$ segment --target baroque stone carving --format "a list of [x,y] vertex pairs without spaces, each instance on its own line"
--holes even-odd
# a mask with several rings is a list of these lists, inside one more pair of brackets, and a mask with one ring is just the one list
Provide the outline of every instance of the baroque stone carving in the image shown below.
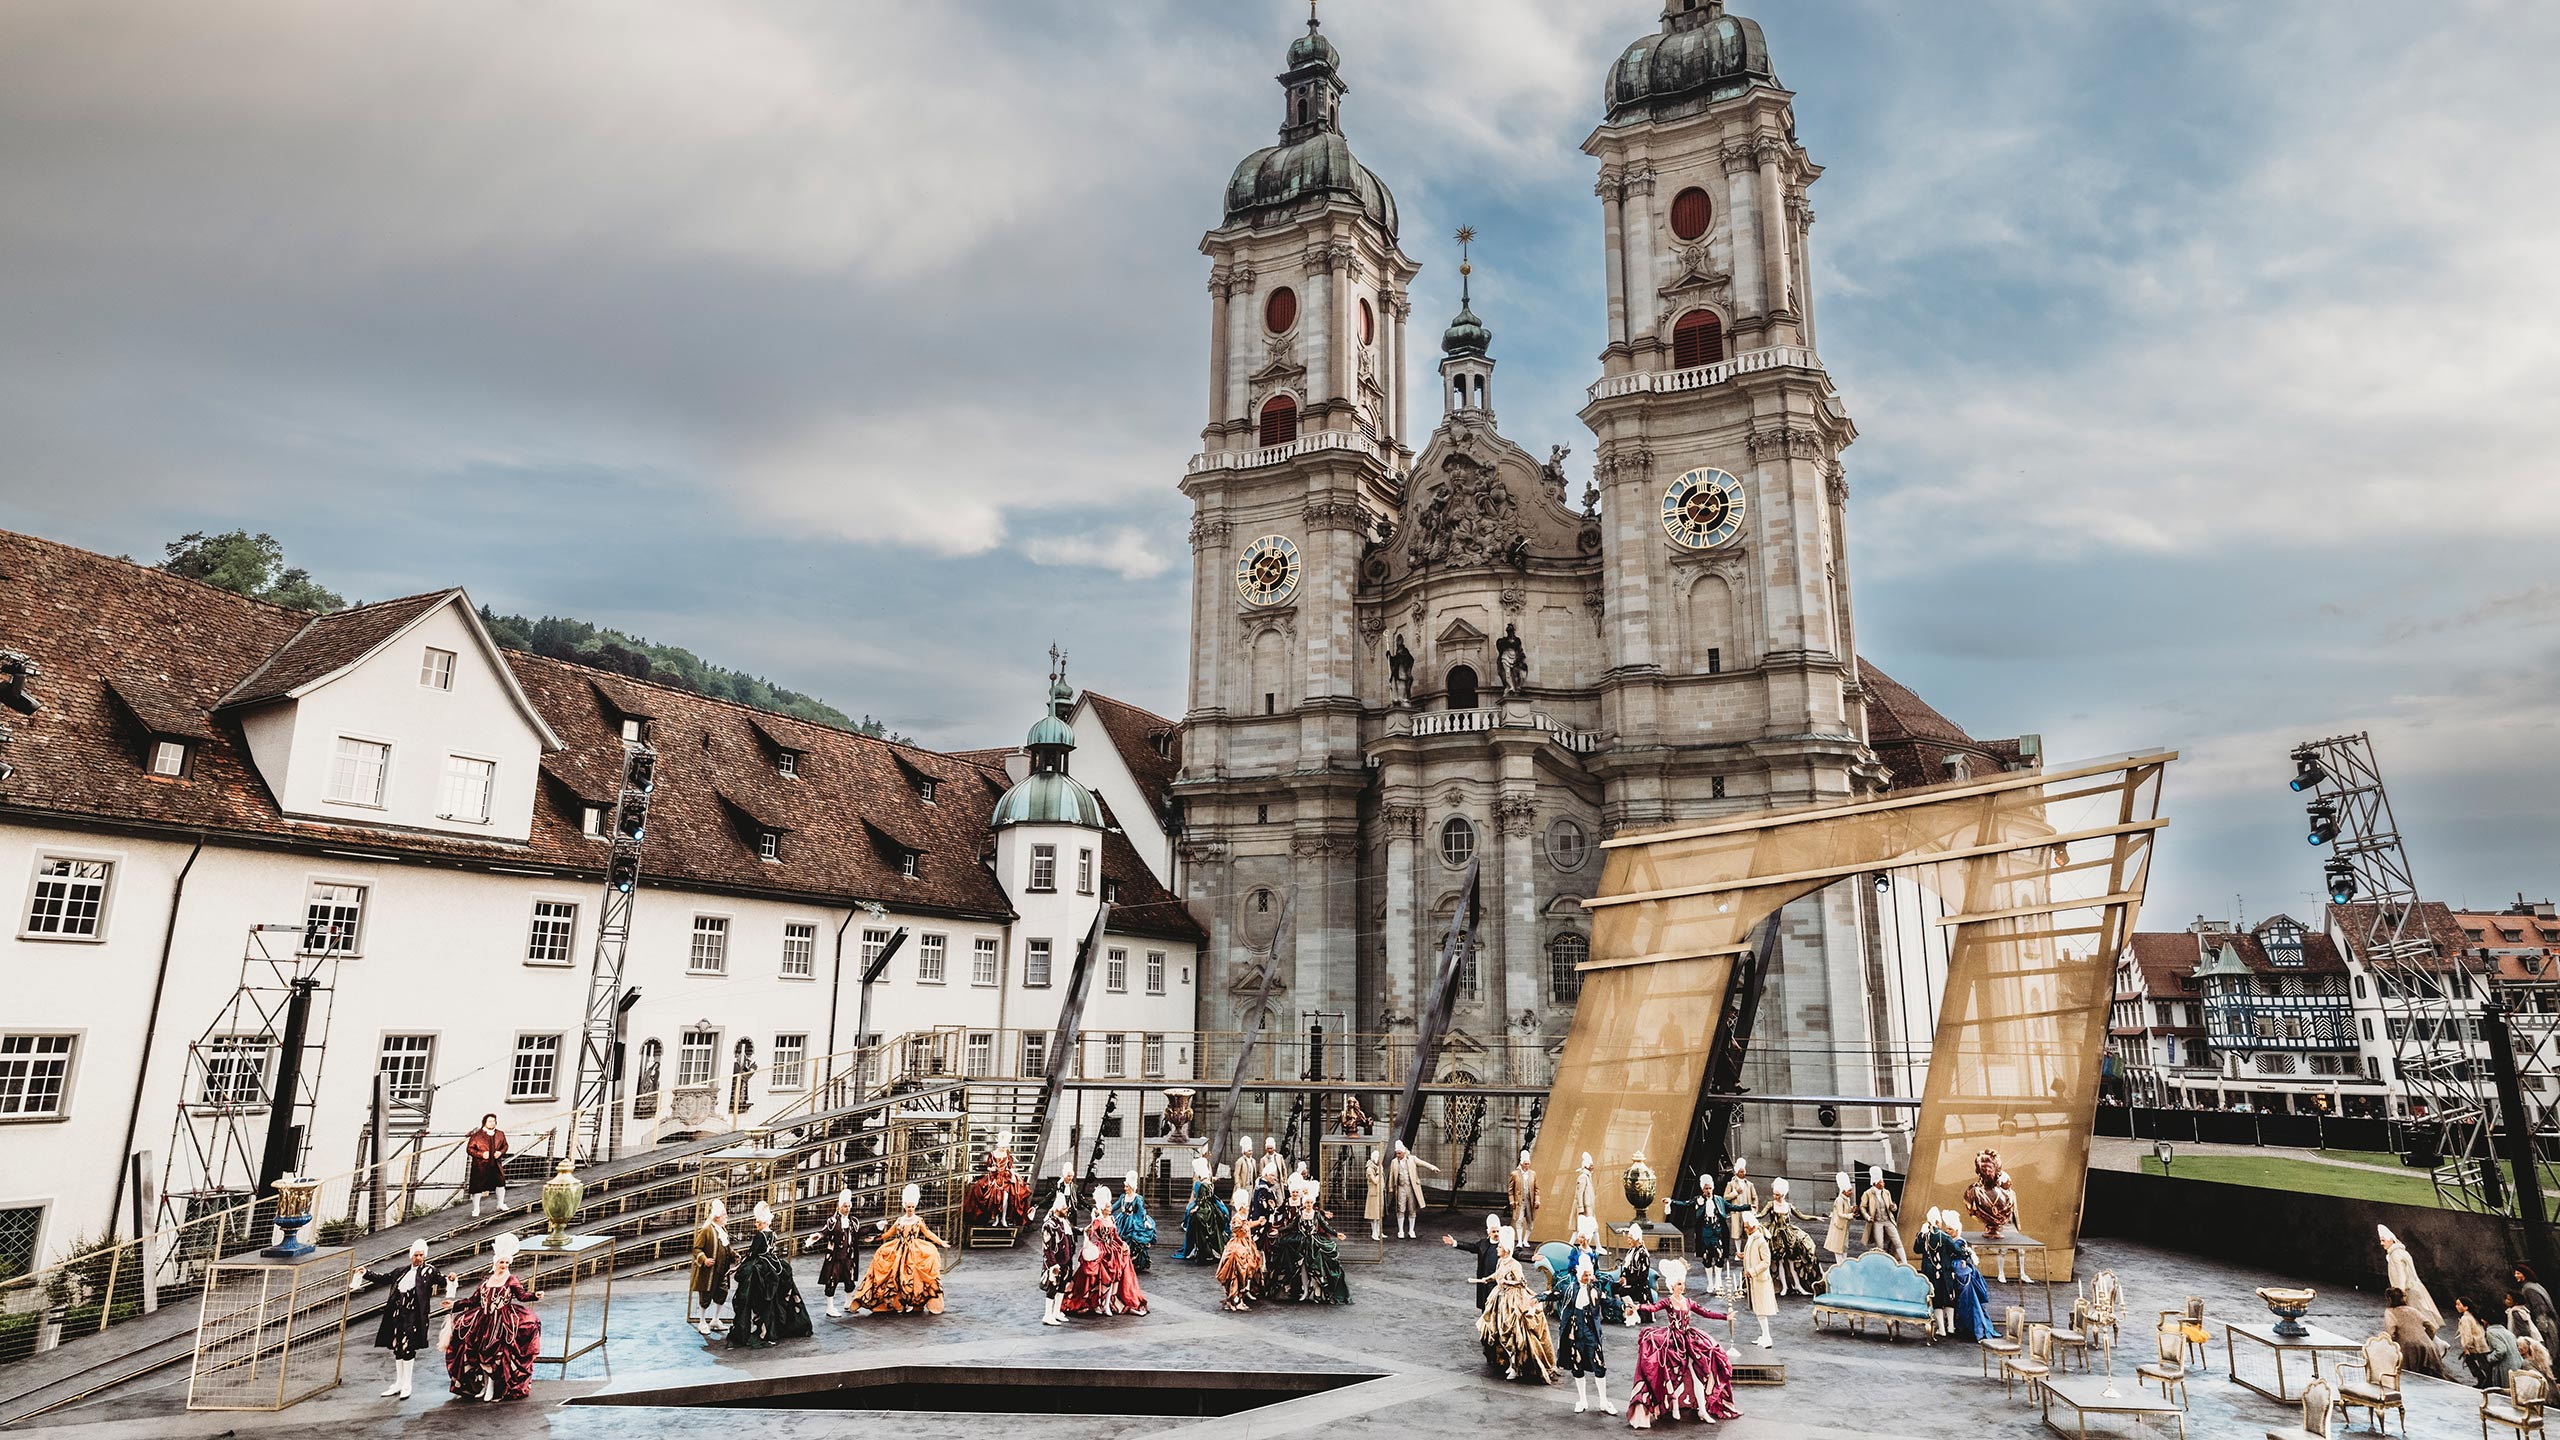
[[1195,550],[1220,546],[1226,544],[1232,529],[1228,522],[1203,516],[1195,519],[1189,531],[1189,541]]
[[1850,494],[1844,467],[1835,460],[1826,467],[1826,479],[1830,501],[1836,506],[1845,504]]
[[1319,835],[1296,837],[1292,843],[1292,855],[1303,858],[1317,858],[1333,854],[1338,848],[1349,849],[1349,842],[1330,836]]
[[1520,837],[1534,834],[1536,822],[1536,805],[1533,796],[1519,794],[1507,794],[1498,799],[1493,810],[1499,831],[1506,836]]
[[1500,558],[1520,534],[1515,498],[1494,469],[1463,454],[1450,454],[1442,463],[1443,478],[1433,484],[1414,516],[1408,554],[1415,567],[1440,563],[1460,565],[1490,563]]
[[1564,463],[1571,453],[1571,447],[1560,444],[1551,446],[1550,455],[1541,467],[1541,481],[1550,499],[1561,505],[1567,484]]
[[1380,812],[1381,822],[1387,834],[1391,836],[1410,838],[1418,834],[1423,813],[1419,807],[1397,805],[1384,807]]
[[1368,517],[1364,507],[1355,501],[1316,499],[1307,501],[1302,508],[1302,520],[1307,529],[1346,529],[1366,532],[1368,525]]
[[1806,427],[1781,426],[1754,431],[1748,438],[1748,450],[1754,460],[1783,455],[1790,458],[1821,460],[1826,458],[1819,432]]
[[1527,599],[1525,586],[1515,583],[1504,585],[1498,599],[1504,613],[1516,615],[1521,613],[1525,610]]
[[1724,172],[1729,176],[1746,173],[1756,168],[1753,147],[1747,143],[1738,142],[1724,146],[1718,154]]
[[1376,649],[1384,634],[1386,621],[1383,612],[1372,612],[1360,616],[1358,625],[1365,647],[1372,650]]
[[1596,620],[1605,614],[1606,603],[1605,592],[1602,587],[1595,585],[1586,590],[1583,597],[1583,606]]

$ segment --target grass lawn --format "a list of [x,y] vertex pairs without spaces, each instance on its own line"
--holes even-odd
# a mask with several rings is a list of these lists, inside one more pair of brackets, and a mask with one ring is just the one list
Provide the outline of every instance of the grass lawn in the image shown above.
[[2213,1182],[2239,1184],[2419,1206],[2433,1206],[2438,1202],[2433,1185],[2423,1172],[2384,1173],[2277,1156],[2178,1156],[2165,1172],[2156,1157],[2143,1157],[2143,1173]]

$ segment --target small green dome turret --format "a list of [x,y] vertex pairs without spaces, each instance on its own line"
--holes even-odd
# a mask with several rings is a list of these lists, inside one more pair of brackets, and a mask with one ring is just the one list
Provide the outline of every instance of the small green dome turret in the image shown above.
[[1100,803],[1090,790],[1068,774],[1068,758],[1077,743],[1063,713],[1071,706],[1075,691],[1064,679],[1062,668],[1049,687],[1047,711],[1030,729],[1024,745],[1030,756],[1030,773],[1006,791],[998,801],[991,818],[991,830],[1026,824],[1063,824],[1099,830],[1103,825]]

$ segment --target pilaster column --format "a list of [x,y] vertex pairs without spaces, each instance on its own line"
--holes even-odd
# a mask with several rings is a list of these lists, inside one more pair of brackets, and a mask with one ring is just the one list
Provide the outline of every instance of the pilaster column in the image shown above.
[[1306,408],[1311,410],[1339,391],[1334,352],[1333,296],[1336,289],[1328,268],[1328,248],[1320,243],[1311,245],[1306,253],[1304,283],[1307,293],[1301,296],[1299,348],[1300,362],[1305,366]]
[[1788,225],[1780,167],[1788,148],[1775,138],[1763,138],[1754,147],[1757,178],[1755,199],[1762,235],[1762,272],[1768,313],[1791,312],[1789,258],[1786,230]]
[[1639,163],[1626,169],[1623,191],[1622,216],[1625,258],[1624,290],[1629,344],[1641,344],[1656,338],[1657,280],[1653,246],[1654,214],[1650,199],[1654,186],[1654,175],[1649,165]]
[[1395,439],[1401,444],[1408,434],[1407,388],[1407,322],[1412,303],[1406,293],[1399,289],[1386,296],[1392,315],[1392,355],[1387,383],[1391,398]]
[[1334,349],[1340,360],[1332,376],[1331,397],[1356,402],[1358,395],[1358,362],[1361,343],[1357,319],[1358,283],[1363,271],[1353,245],[1339,240],[1328,247],[1328,284],[1332,293],[1332,332],[1336,339]]
[[1738,143],[1724,147],[1718,155],[1726,178],[1726,218],[1733,251],[1732,268],[1737,322],[1746,314],[1761,320],[1771,305],[1761,258],[1762,227],[1754,197],[1753,177],[1756,165],[1751,146]]
[[1252,421],[1250,379],[1253,369],[1254,343],[1260,327],[1260,307],[1256,302],[1256,276],[1251,266],[1239,266],[1229,278],[1228,338],[1227,395],[1226,421]]
[[1386,1013],[1402,1020],[1417,1016],[1422,997],[1417,988],[1428,961],[1422,958],[1418,922],[1419,908],[1415,888],[1416,851],[1422,811],[1414,804],[1388,804],[1380,811],[1385,857],[1385,919],[1383,924],[1381,973]]
[[1207,285],[1212,301],[1211,330],[1209,344],[1209,386],[1207,423],[1213,426],[1222,424],[1228,417],[1224,410],[1227,402],[1231,343],[1229,325],[1228,266],[1214,265]]
[[1814,315],[1815,307],[1811,282],[1810,231],[1816,217],[1803,191],[1798,189],[1790,192],[1790,208],[1794,223],[1793,236],[1796,248],[1795,272],[1797,276],[1799,323],[1803,344],[1810,349],[1817,346]]
[[1594,192],[1603,202],[1605,280],[1607,293],[1609,344],[1613,347],[1624,347],[1629,339],[1627,282],[1624,264],[1623,173],[1617,165],[1602,166]]
[[[1507,1040],[1517,1042],[1528,1034],[1517,1026],[1522,1013],[1540,1011],[1545,996],[1538,977],[1537,910],[1534,853],[1537,814],[1533,794],[1526,790],[1505,792],[1496,802],[1494,818],[1500,834],[1500,939],[1502,967],[1500,1026]],[[1507,1078],[1516,1084],[1524,1079],[1519,1055],[1506,1045]]]

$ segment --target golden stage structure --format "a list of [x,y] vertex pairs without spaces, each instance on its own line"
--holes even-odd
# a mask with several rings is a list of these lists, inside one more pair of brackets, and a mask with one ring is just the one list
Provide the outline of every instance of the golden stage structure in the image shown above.
[[2158,830],[2161,777],[2174,752],[2148,751],[2075,765],[1961,781],[1828,806],[1764,813],[1609,840],[1581,995],[1535,1146],[1543,1230],[1569,1224],[1573,1176],[1585,1151],[1610,1175],[1641,1150],[1666,1174],[1666,1195],[1701,1114],[1719,1098],[1705,1092],[1740,961],[1783,906],[1837,883],[1909,875],[1945,903],[1946,971],[1902,1207],[1906,1237],[1929,1206],[1958,1209],[1979,1150],[1996,1147],[2020,1197],[2023,1226],[2045,1243],[2049,1278],[2070,1278],[2117,957],[2136,919]]

